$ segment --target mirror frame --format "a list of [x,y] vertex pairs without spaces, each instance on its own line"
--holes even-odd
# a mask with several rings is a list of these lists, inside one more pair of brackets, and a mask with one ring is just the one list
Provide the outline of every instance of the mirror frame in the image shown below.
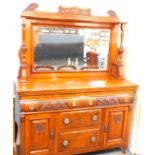
[[[98,70],[102,71],[106,71],[107,69],[107,64],[109,53],[109,49],[111,34],[111,29],[94,29],[96,28],[91,29],[78,27],[79,28],[61,27],[56,27],[52,25],[46,25],[40,26],[33,25],[32,30],[32,37],[33,41],[32,46],[33,50],[32,59],[33,59],[32,63],[33,72],[61,72],[66,71],[70,72],[85,71],[98,71]],[[73,38],[71,41],[68,37],[73,37],[77,36],[79,38],[80,36],[80,42],[76,42],[78,43],[82,43],[83,49],[83,53],[82,50],[80,54],[79,55],[77,49],[76,51],[72,50],[73,55],[75,51],[76,56],[72,55],[71,58],[70,63],[68,59],[71,56],[67,55],[67,51],[64,55],[63,52],[64,48],[61,49],[61,53],[58,52],[60,51],[53,51],[52,55],[56,55],[54,54],[57,53],[61,54],[60,58],[62,59],[61,60],[58,58],[53,61],[58,63],[57,64],[56,66],[52,61],[49,65],[45,62],[45,64],[41,61],[46,61],[45,58],[41,59],[41,55],[45,52],[42,53],[39,49],[44,48],[46,43],[50,44],[49,40],[44,42],[42,38],[40,42],[39,34],[40,35],[45,37],[45,35],[50,36],[54,35],[59,36],[57,37],[62,36],[66,35],[66,36],[71,42],[72,43],[76,43]],[[98,48],[94,49],[91,47],[89,47],[88,42],[91,38],[96,41],[96,39],[100,39],[98,43],[97,41],[97,46],[100,47],[105,48],[103,56],[99,56],[103,50],[101,52]],[[75,64],[75,58],[79,59],[80,57],[80,62],[83,64]],[[58,44],[59,40],[58,39],[55,43],[54,39],[51,43],[54,44],[54,43]],[[77,33],[68,33],[69,30],[72,30]],[[101,32],[104,33],[104,38],[101,39]],[[99,62],[98,58],[102,59],[102,64],[99,64]],[[64,40],[67,45],[68,46],[69,41],[65,40]],[[36,52],[39,52],[40,56],[38,58]],[[46,32],[42,32],[41,29],[46,29]],[[44,47],[38,47],[39,44],[44,46]],[[98,33],[97,34],[94,39],[94,33]],[[60,43],[64,44],[63,43],[60,37]],[[58,32],[57,31],[58,30],[59,31],[59,28],[61,32]],[[58,62],[59,60],[64,62]],[[68,30],[67,33],[64,31]],[[47,28],[48,30],[50,32],[47,32]],[[56,29],[56,32],[55,32],[53,31]],[[96,52],[93,54],[94,50]],[[64,59],[61,57],[65,57],[65,59]],[[48,61],[49,63],[49,59],[47,57]],[[74,57],[74,61],[73,63],[73,59]],[[102,40],[102,45],[101,43]]]
[[[94,74],[100,78],[111,76],[119,79],[123,79],[123,52],[124,54],[123,41],[126,22],[120,22],[120,21],[115,12],[110,10],[107,16],[93,16],[90,14],[91,10],[89,9],[82,9],[75,7],[65,8],[60,5],[58,13],[53,13],[47,12],[35,11],[38,6],[36,3],[30,5],[23,11],[21,15],[22,21],[22,43],[21,47],[19,51],[20,66],[18,78],[21,82],[27,81],[30,79],[35,78],[39,79],[40,78],[49,78],[53,77],[58,78],[65,78],[78,77],[85,78],[89,77],[90,78],[94,78]],[[110,29],[111,33],[109,47],[109,53],[107,62],[108,62],[106,71],[102,70],[98,70],[90,71],[89,70],[83,71],[78,70],[78,71],[44,72],[46,71],[38,72],[33,71],[34,66],[33,59],[33,33],[32,29],[34,25],[41,26],[46,26],[51,25],[56,27],[85,28],[106,29]]]

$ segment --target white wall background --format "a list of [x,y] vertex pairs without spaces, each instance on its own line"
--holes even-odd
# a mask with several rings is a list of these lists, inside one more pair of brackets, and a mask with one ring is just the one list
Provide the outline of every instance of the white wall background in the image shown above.
[[[135,82],[140,86],[137,95],[137,101],[133,109],[132,126],[129,147],[132,152],[138,152],[143,155],[153,155],[154,153],[153,149],[154,145],[153,141],[155,128],[153,125],[155,116],[154,107],[154,99],[155,77],[153,74],[155,71],[155,47],[154,49],[155,41],[154,37],[155,35],[155,20],[154,13],[155,15],[153,0],[136,0],[138,1],[130,0],[61,0],[16,0],[12,1],[6,0],[0,5],[0,155],[12,155],[12,114],[13,116],[12,108],[12,97],[13,89],[12,84],[16,79],[19,65],[18,54],[17,56],[18,51],[21,41],[21,31],[20,14],[23,9],[29,4],[33,2],[39,2],[41,10],[56,11],[59,5],[68,6],[78,6],[84,8],[91,8],[94,15],[103,15],[107,12],[105,10],[112,9],[116,11],[120,18],[128,22],[126,44],[127,48],[125,68],[126,69],[125,74],[127,78]],[[140,126],[139,123],[139,111],[140,113]]]

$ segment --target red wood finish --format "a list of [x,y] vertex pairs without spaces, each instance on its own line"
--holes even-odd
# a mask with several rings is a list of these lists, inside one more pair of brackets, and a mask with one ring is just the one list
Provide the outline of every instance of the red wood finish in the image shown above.
[[[35,11],[38,6],[36,3],[26,8],[22,13],[22,45],[19,52],[20,66],[18,78],[16,86],[16,91],[20,105],[20,155],[65,155],[80,154],[94,151],[120,147],[124,150],[127,146],[130,126],[130,119],[131,111],[135,96],[137,85],[123,78],[123,46],[124,26],[126,23],[120,21],[117,15],[113,11],[109,11],[107,17],[101,17],[91,16],[90,9],[83,10],[76,7],[67,8],[63,7],[59,8],[59,13],[54,13]],[[106,71],[98,70],[96,67],[96,56],[89,55],[94,58],[94,61],[88,62],[90,66],[89,70],[85,69],[82,71],[77,71],[73,70],[67,71],[62,70],[58,72],[54,71],[54,73],[51,67],[48,72],[45,72],[41,66],[40,71],[34,71],[33,54],[33,50],[34,46],[32,36],[32,29],[34,25],[42,26],[44,25],[48,26],[51,25],[61,27],[92,28],[100,29],[103,28],[107,28],[111,30],[110,43],[108,59],[108,67]],[[120,34],[120,44],[118,47],[118,38]],[[90,67],[95,67],[96,70],[92,71]],[[121,28],[121,34],[118,33]]]

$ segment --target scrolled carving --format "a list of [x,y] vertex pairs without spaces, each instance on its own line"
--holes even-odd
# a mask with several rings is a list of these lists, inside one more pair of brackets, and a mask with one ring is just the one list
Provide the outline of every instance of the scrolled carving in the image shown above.
[[116,13],[112,10],[108,10],[107,14],[110,16],[118,19],[118,17]]
[[83,15],[90,16],[91,14],[91,9],[83,9],[76,7],[67,7],[59,6],[58,11],[58,13],[65,14],[67,14],[71,15],[69,14],[76,15]]
[[39,102],[38,105],[38,109],[41,110],[46,110],[49,111],[47,110],[61,109],[68,108],[68,102],[66,101],[46,101],[42,102]]
[[26,60],[26,56],[27,48],[26,44],[23,42],[21,46],[18,54],[19,56],[20,63],[20,67],[18,75],[18,79],[22,82],[26,82],[28,79],[28,65]]
[[40,6],[36,3],[32,3],[26,7],[23,11],[34,11]]

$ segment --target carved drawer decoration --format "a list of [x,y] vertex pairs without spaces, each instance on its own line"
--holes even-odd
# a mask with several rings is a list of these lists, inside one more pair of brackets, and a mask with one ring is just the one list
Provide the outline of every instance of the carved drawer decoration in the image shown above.
[[82,108],[86,107],[103,106],[101,107],[108,106],[113,106],[123,104],[129,104],[133,103],[134,97],[133,99],[133,95],[129,94],[120,94],[116,95],[109,95],[105,96],[91,97],[82,97],[70,99],[61,100],[57,100],[41,101],[30,101],[24,102],[20,104],[21,106],[21,112],[24,111],[43,111],[67,109]]
[[92,147],[98,146],[99,144],[99,129],[93,129],[91,130],[87,130],[71,132],[60,133],[59,136],[59,142],[58,151],[68,151],[78,149]]
[[87,110],[83,111],[69,112],[64,112],[59,115],[59,117],[60,127],[59,125],[60,130],[75,129],[73,130],[78,129],[79,129],[87,127],[99,127],[101,120],[101,110]]
[[50,101],[29,101],[21,103],[21,112],[24,111],[47,111],[52,110],[67,109],[68,107],[68,101],[66,100],[52,100]]
[[109,96],[97,97],[96,100],[96,106],[109,106],[116,105],[125,104],[129,104],[133,103],[134,100],[133,95],[129,94],[121,94],[119,95]]

